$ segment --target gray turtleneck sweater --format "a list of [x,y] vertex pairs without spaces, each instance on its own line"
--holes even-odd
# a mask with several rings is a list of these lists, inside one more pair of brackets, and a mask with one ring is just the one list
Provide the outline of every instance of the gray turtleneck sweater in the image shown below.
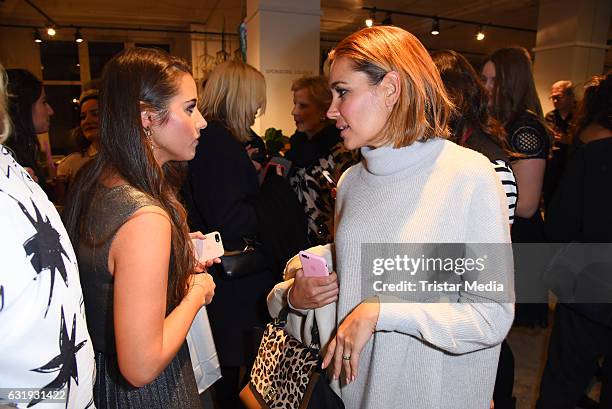
[[[502,187],[488,160],[480,154],[443,139],[434,139],[424,143],[418,142],[400,149],[385,147],[374,149],[362,148],[363,161],[348,170],[340,180],[336,208],[335,264],[340,286],[336,322],[340,323],[363,300],[361,255],[363,243],[510,243],[506,198]],[[376,331],[361,353],[358,377],[354,383],[341,386],[341,396],[347,408],[480,409],[489,408],[494,385],[500,344],[507,334],[513,319],[513,304],[484,298],[468,291],[457,293],[444,303],[398,302],[391,297],[381,298],[380,311]],[[481,282],[497,281],[513,291],[513,269],[511,256],[494,257],[477,279]]]

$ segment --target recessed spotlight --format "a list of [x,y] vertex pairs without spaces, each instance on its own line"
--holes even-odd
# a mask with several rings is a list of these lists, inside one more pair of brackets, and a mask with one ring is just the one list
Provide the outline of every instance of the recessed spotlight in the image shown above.
[[434,18],[432,25],[431,34],[434,35],[439,35],[440,33],[440,29],[439,20],[438,18]]
[[479,26],[478,27],[475,36],[476,40],[481,41],[485,39],[485,33],[484,33],[482,25],[481,25]]
[[75,42],[79,43],[83,42],[83,37],[79,29],[77,28],[75,32]]
[[365,24],[367,27],[371,27],[374,25],[376,18],[376,8],[373,8],[370,13],[369,17],[365,19]]

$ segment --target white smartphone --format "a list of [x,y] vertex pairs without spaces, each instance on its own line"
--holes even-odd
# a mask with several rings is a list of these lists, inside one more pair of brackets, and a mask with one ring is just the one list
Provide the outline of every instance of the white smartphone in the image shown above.
[[196,258],[202,265],[205,261],[219,257],[221,257],[224,253],[223,243],[222,242],[220,233],[216,231],[204,235],[206,239],[192,239],[195,254]]
[[329,276],[329,270],[325,258],[305,251],[299,251],[299,258],[302,264],[302,268],[304,272],[304,276],[309,277],[322,277]]

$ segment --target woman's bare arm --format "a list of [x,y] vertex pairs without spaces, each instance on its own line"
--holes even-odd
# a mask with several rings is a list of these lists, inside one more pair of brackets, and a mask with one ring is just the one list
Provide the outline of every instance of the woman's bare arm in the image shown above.
[[109,270],[114,276],[114,318],[115,338],[119,367],[123,376],[134,386],[140,387],[154,380],[167,366],[182,345],[194,317],[202,305],[210,301],[215,286],[209,274],[198,274],[192,279],[188,293],[176,308],[166,317],[166,296],[171,243],[171,225],[167,215],[161,208],[154,206],[147,206],[138,210],[117,232],[109,253]]

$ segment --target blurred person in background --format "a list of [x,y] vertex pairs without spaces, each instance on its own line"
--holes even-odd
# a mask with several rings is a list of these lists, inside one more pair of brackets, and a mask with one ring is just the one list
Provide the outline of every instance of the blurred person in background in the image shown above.
[[[505,191],[508,203],[509,223],[513,223],[516,204],[518,198],[516,180],[509,162],[512,156],[506,138],[506,132],[500,123],[488,113],[488,105],[489,97],[486,89],[472,65],[460,54],[451,50],[444,50],[432,53],[432,58],[438,69],[448,94],[456,109],[449,122],[452,135],[451,140],[461,145],[479,152],[486,156],[490,160]],[[501,347],[493,399],[497,409],[515,408],[516,400],[513,396],[514,370],[514,357],[508,341],[504,340]]]
[[72,183],[77,173],[83,165],[91,160],[96,155],[99,150],[100,139],[99,134],[99,124],[98,107],[99,91],[96,89],[91,89],[82,93],[79,99],[80,119],[79,126],[74,129],[73,134],[74,138],[78,144],[79,151],[70,154],[59,162],[57,168],[57,176],[67,178],[68,184]]
[[[490,107],[492,114],[505,128],[510,149],[516,156],[511,164],[515,175],[519,194],[516,206],[514,223],[511,231],[513,243],[545,243],[542,215],[540,209],[546,163],[552,149],[552,139],[545,126],[540,102],[538,98],[533,77],[531,59],[527,50],[519,47],[511,47],[497,50],[486,59],[482,69],[483,80],[490,94]],[[547,292],[544,288],[536,287],[521,280],[530,280],[540,272],[529,272],[516,270],[517,289],[533,291],[529,299],[542,302],[517,304],[515,324],[533,326],[538,325],[545,327],[548,322],[548,305],[545,301]],[[521,298],[522,292],[517,290],[517,299]]]
[[[579,104],[572,130],[574,140],[580,140],[580,145],[570,159],[556,192],[547,210],[546,225],[546,235],[552,242],[565,243],[612,243],[612,214],[610,210],[612,177],[612,73],[594,77],[586,84],[583,99]],[[536,408],[541,409],[571,409],[585,406],[590,400],[584,393],[599,368],[599,361],[603,358],[604,362],[600,371],[602,379],[599,408],[612,409],[612,304],[603,302],[612,300],[612,284],[610,278],[610,264],[590,263],[581,273],[572,284],[574,288],[588,289],[587,296],[575,303],[557,303],[553,327],[550,338],[546,363],[540,386],[540,395]]]
[[[200,109],[208,125],[201,133],[195,156],[189,163],[189,174],[185,185],[191,228],[205,232],[220,231],[225,250],[243,250],[246,245],[245,240],[258,240],[262,228],[252,199],[260,194],[259,172],[261,165],[250,157],[265,150],[263,142],[251,129],[258,111],[265,109],[266,100],[264,75],[251,66],[239,61],[228,61],[219,65],[211,72],[201,93]],[[259,340],[254,327],[264,327],[269,318],[265,305],[265,297],[276,281],[275,276],[266,265],[247,275],[236,279],[228,278],[218,267],[211,270],[217,284],[215,300],[207,308],[221,367],[222,378],[213,385],[213,397],[219,406],[224,409],[239,407],[238,395],[242,382],[240,378],[241,370],[248,372]]]
[[13,125],[13,130],[7,141],[6,147],[12,150],[18,163],[31,173],[34,179],[45,189],[47,174],[39,162],[39,155],[40,147],[37,135],[49,132],[50,117],[55,113],[47,101],[45,91],[41,81],[32,73],[24,69],[7,69],[8,78],[9,112]]
[[570,127],[576,107],[576,100],[573,85],[571,81],[564,80],[555,82],[552,86],[549,99],[553,104],[555,109],[549,112],[545,116],[545,120],[554,138],[552,154],[547,163],[543,191],[545,206],[549,203],[565,168],[571,149],[572,142],[571,138]]
[[[317,77],[305,77],[295,80],[292,86],[294,107],[291,112],[294,118],[297,130],[290,140],[291,148],[284,156],[292,162],[289,180],[291,185],[304,209],[308,223],[308,236],[311,246],[333,242],[334,201],[332,191],[343,172],[358,161],[359,154],[356,150],[350,151],[345,148],[334,122],[325,116],[332,99],[327,78],[319,76]],[[331,182],[324,176],[323,171],[328,172]]]

